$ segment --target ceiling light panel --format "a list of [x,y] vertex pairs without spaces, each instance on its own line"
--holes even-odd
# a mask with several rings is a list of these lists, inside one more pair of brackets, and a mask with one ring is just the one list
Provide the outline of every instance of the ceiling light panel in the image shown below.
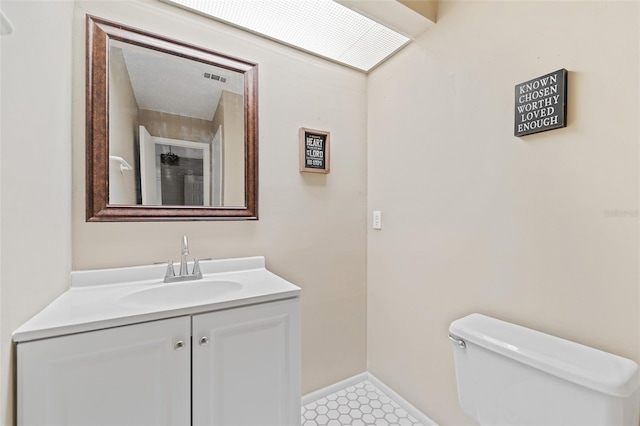
[[265,36],[312,53],[364,71],[368,71],[409,42],[409,38],[389,28],[331,0],[165,0],[211,17]]

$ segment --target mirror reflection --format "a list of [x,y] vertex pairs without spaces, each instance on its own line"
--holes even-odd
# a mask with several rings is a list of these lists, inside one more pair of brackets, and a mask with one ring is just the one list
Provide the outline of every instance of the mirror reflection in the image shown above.
[[245,99],[244,74],[231,70],[111,39],[109,43],[109,142],[109,205],[173,206],[199,206],[222,207],[245,205]]

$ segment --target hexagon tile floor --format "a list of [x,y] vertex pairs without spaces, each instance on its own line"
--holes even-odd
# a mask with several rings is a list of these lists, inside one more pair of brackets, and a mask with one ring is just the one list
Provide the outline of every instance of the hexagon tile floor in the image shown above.
[[315,426],[319,425],[336,426],[346,425],[361,426],[369,425],[402,426],[424,426],[388,396],[367,380],[363,381],[310,403],[302,407],[302,426]]

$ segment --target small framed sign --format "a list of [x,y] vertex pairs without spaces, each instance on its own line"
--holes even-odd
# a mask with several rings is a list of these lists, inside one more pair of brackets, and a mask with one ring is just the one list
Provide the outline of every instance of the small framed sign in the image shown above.
[[515,86],[515,115],[514,136],[522,136],[560,128],[566,127],[567,97],[567,69],[562,69],[520,84]]
[[304,128],[300,128],[299,133],[299,171],[304,172],[328,174],[330,171],[330,133],[325,131],[315,130]]

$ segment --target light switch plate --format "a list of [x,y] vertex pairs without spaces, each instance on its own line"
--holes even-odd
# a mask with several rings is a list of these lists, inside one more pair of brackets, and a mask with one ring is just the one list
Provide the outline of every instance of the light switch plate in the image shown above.
[[381,216],[381,211],[373,211],[373,229],[377,229],[378,230],[382,229]]

